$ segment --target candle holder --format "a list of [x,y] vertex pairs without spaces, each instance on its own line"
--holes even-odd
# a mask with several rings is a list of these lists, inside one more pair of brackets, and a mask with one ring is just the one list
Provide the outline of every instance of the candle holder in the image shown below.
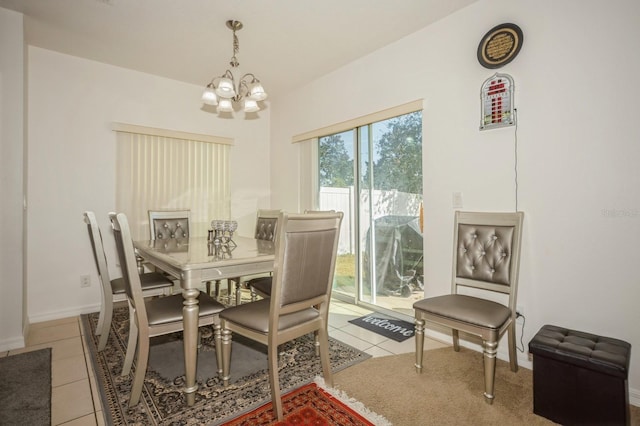
[[232,253],[236,246],[225,245],[221,244],[209,243],[208,246],[208,256],[214,256],[217,260],[228,259],[232,259]]
[[233,239],[233,235],[238,226],[237,221],[227,220],[212,220],[211,225],[211,229],[209,232],[209,243],[218,246],[233,247],[237,246]]

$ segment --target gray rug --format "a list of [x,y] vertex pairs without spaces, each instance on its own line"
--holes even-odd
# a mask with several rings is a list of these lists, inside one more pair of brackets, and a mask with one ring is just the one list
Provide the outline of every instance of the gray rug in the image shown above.
[[[107,424],[193,425],[198,424],[221,424],[269,402],[271,398],[268,376],[266,348],[237,335],[233,335],[230,384],[225,388],[217,375],[216,359],[211,326],[201,328],[202,344],[198,357],[197,380],[199,388],[195,395],[196,403],[190,407],[186,406],[182,392],[184,385],[184,363],[182,333],[177,333],[152,339],[147,373],[140,404],[131,409],[127,407],[133,372],[129,376],[121,377],[120,372],[126,349],[126,341],[128,334],[128,311],[126,307],[114,310],[114,318],[107,346],[103,352],[97,352],[97,341],[94,332],[98,314],[82,315],[82,324],[90,351],[93,365],[99,384]],[[315,354],[313,335],[307,335],[281,346],[279,359],[280,383],[283,393],[309,383],[322,372],[319,359]],[[330,354],[332,371],[336,372],[369,358],[367,354],[334,339],[330,339]]]
[[0,425],[50,425],[51,421],[51,348],[43,349],[0,358]]
[[358,326],[396,341],[401,342],[409,338],[414,336],[415,330],[414,324],[409,322],[394,318],[382,314],[374,313],[348,321]]

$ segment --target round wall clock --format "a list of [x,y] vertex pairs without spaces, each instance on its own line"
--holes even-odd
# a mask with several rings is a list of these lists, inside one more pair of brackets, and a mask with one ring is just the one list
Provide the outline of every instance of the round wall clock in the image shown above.
[[521,49],[523,41],[523,34],[521,29],[516,25],[512,23],[505,23],[496,26],[489,31],[482,39],[478,47],[477,56],[479,63],[486,68],[493,69],[506,65],[514,59]]

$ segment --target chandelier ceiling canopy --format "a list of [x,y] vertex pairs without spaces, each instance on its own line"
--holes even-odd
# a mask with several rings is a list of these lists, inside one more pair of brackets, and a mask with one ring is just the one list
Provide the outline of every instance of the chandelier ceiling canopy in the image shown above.
[[227,70],[220,76],[214,77],[206,87],[202,96],[202,100],[205,104],[217,106],[217,112],[234,112],[234,104],[240,104],[245,112],[258,112],[261,108],[257,102],[267,99],[267,94],[259,80],[251,73],[246,73],[237,81],[233,74],[232,70],[238,68],[239,64],[236,56],[239,52],[239,43],[236,32],[242,29],[243,25],[240,21],[232,20],[228,20],[225,25],[233,31],[233,55],[230,62],[232,68]]

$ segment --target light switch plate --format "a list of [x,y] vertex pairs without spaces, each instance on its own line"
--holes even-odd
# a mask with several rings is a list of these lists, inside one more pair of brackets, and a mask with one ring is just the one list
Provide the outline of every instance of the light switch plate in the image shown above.
[[463,194],[460,192],[453,192],[452,203],[452,207],[455,209],[459,209],[463,208]]

